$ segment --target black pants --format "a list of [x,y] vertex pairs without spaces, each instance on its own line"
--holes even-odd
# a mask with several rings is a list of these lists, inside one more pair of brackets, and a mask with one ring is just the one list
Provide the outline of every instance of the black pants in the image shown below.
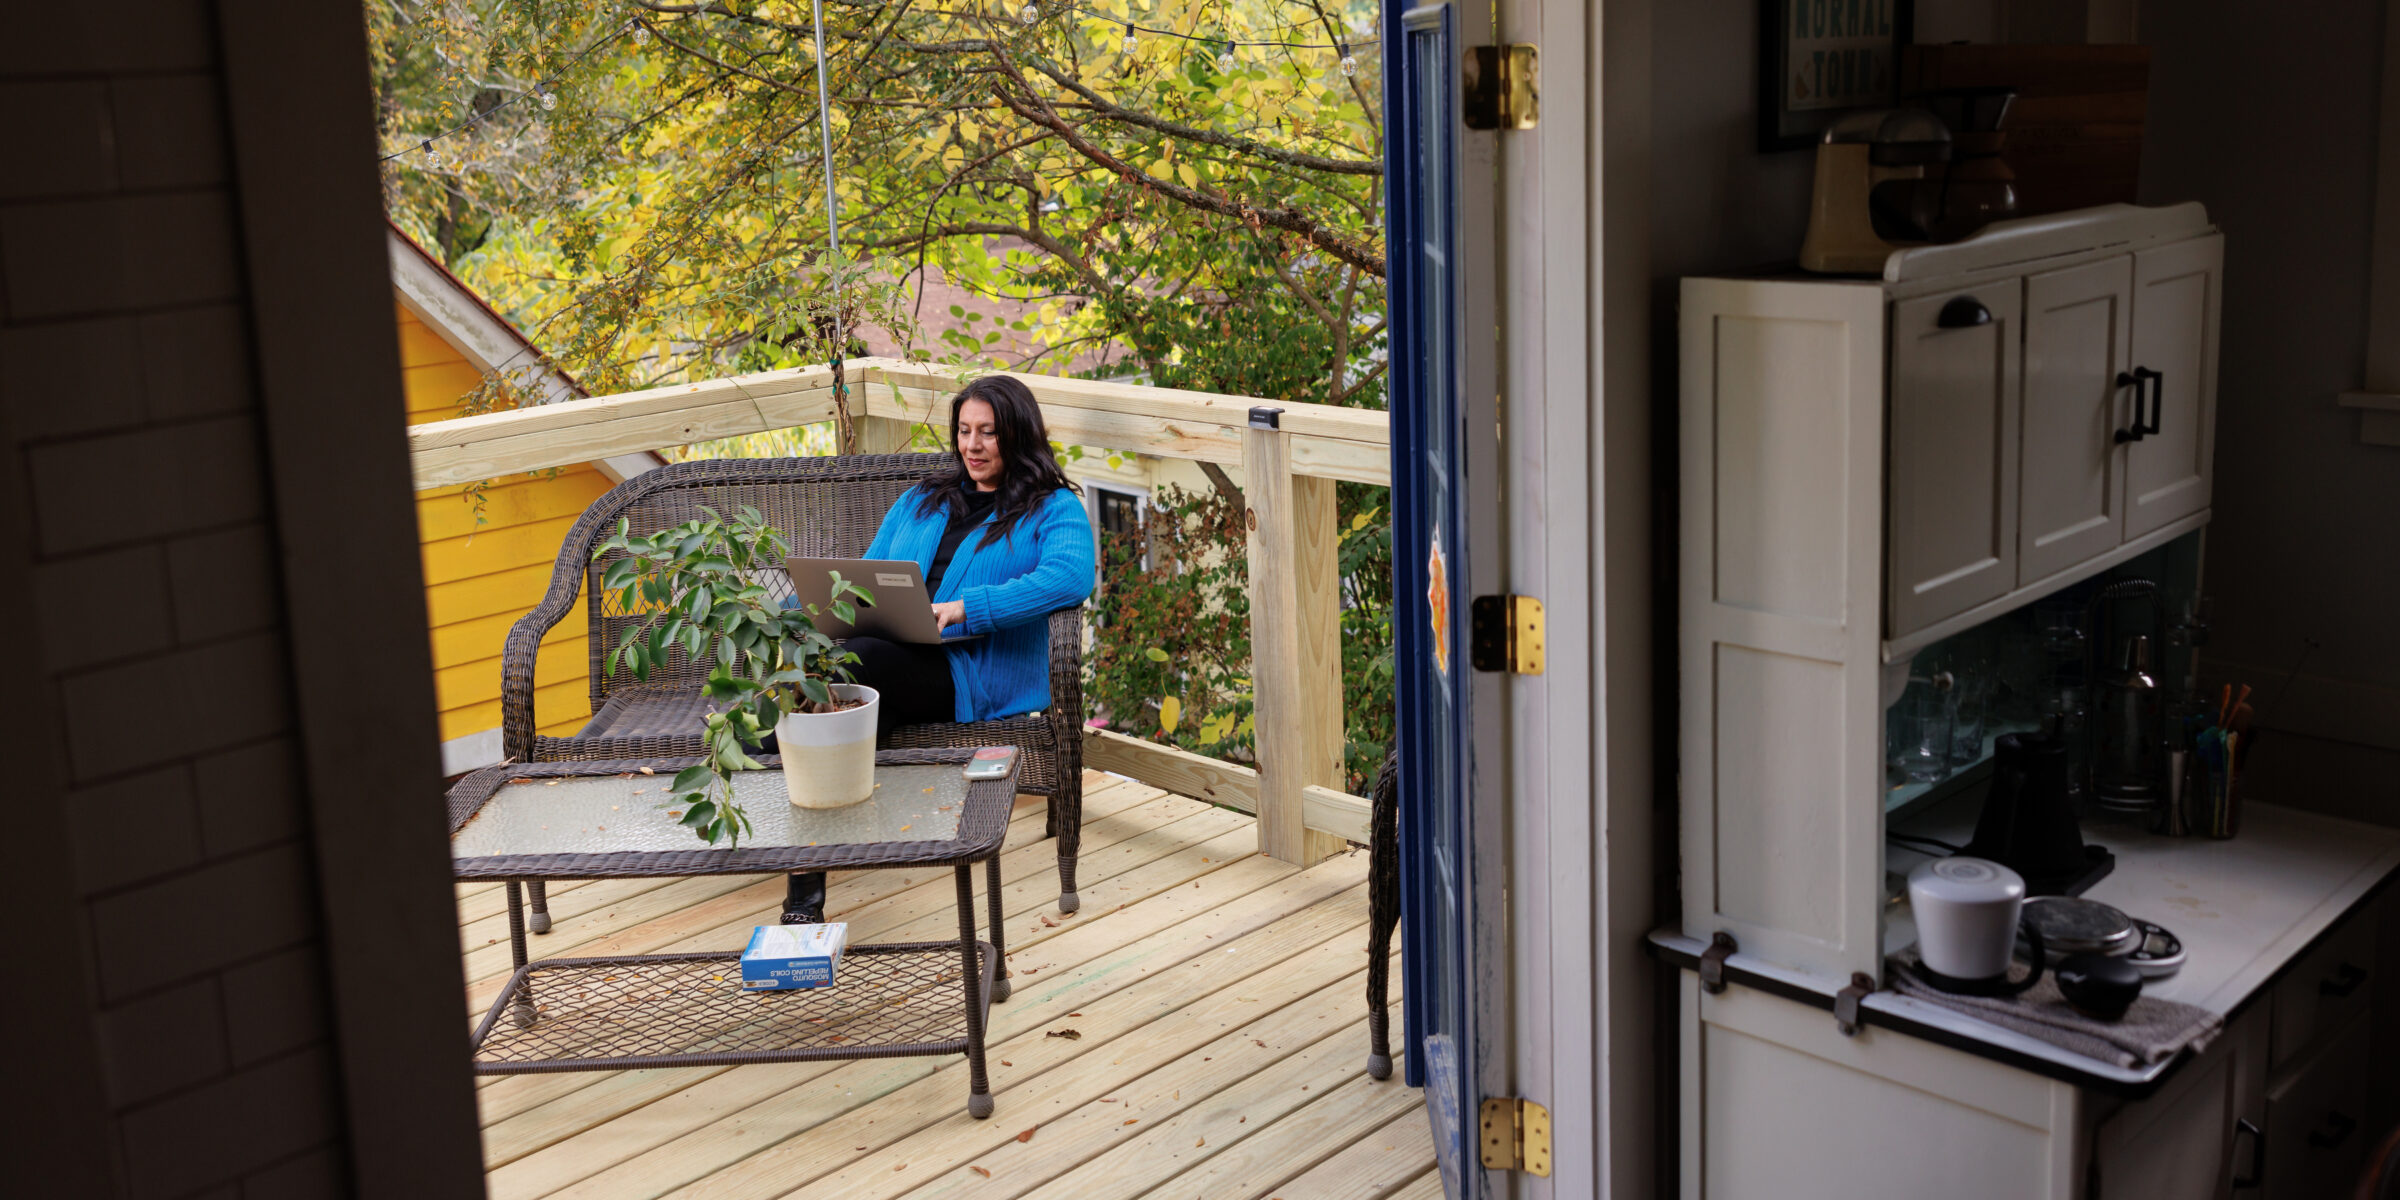
[[[953,721],[955,717],[955,689],[949,670],[946,648],[938,645],[893,642],[882,638],[861,635],[846,639],[843,646],[860,657],[849,667],[853,682],[875,689],[879,693],[877,734],[879,741],[900,726]],[[789,875],[786,898],[783,908],[783,924],[816,923],[824,920],[825,875],[820,872]],[[771,753],[775,748],[771,731],[764,748]]]

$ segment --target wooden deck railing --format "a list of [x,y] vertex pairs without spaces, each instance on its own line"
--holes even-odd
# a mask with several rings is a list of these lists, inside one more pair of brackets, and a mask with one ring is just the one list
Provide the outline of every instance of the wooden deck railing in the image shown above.
[[[1105,731],[1086,731],[1086,763],[1169,790],[1256,814],[1262,853],[1305,866],[1368,836],[1368,802],[1342,792],[1343,717],[1335,480],[1389,486],[1389,427],[1386,413],[1019,373],[1039,401],[1051,435],[1060,442],[1238,467],[1248,508],[1256,769]],[[435,488],[625,454],[835,420],[831,368],[811,366],[546,405],[414,426],[408,432],[417,488]],[[865,358],[847,363],[848,396],[863,450],[893,450],[907,445],[910,423],[946,424],[948,401],[963,379],[950,367]]]

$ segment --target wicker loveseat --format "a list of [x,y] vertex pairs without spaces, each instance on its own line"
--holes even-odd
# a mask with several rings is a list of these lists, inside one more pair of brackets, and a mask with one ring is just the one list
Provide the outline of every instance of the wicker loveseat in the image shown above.
[[[503,648],[502,725],[504,752],[511,761],[607,760],[698,755],[704,702],[699,692],[707,667],[688,662],[679,651],[642,682],[623,671],[609,678],[602,662],[632,621],[597,584],[610,560],[593,561],[593,550],[623,519],[637,532],[650,532],[696,518],[704,506],[724,515],[754,507],[788,539],[795,556],[861,557],[892,503],[946,462],[943,454],[901,454],[772,459],[706,460],[669,465],[630,479],[598,499],[567,532],[544,600],[512,627]],[[1047,833],[1057,839],[1061,911],[1076,911],[1075,863],[1079,846],[1081,783],[1080,609],[1050,614],[1051,707],[1040,713],[974,723],[903,726],[885,740],[885,748],[1015,746],[1020,750],[1018,790],[1048,797]],[[535,660],[540,640],[576,607],[580,595],[588,627],[590,722],[571,738],[540,735],[534,725]],[[541,887],[532,889],[532,923],[537,933],[550,927]],[[789,593],[790,581],[779,570],[765,581],[772,590]]]

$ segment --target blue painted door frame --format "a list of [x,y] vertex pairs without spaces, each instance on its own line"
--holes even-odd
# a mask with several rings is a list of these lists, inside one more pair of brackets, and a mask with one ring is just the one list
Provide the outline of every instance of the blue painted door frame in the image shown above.
[[1507,1093],[1507,962],[1501,918],[1501,692],[1495,676],[1477,676],[1467,658],[1470,598],[1499,591],[1497,388],[1493,217],[1495,132],[1466,130],[1458,96],[1464,47],[1493,43],[1490,6],[1442,2],[1388,5],[1385,16],[1387,231],[1395,577],[1395,646],[1401,778],[1400,828],[1406,1080],[1424,1090],[1446,1193],[1455,1200],[1509,1195],[1506,1177],[1480,1167],[1475,1130],[1480,1099]]

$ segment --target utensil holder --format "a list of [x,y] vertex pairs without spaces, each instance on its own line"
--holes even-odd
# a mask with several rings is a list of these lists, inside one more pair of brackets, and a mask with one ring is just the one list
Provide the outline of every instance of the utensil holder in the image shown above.
[[2188,755],[2184,795],[2195,831],[2219,839],[2235,837],[2239,831],[2241,814],[2240,769],[2234,761],[2212,762],[2206,755]]

